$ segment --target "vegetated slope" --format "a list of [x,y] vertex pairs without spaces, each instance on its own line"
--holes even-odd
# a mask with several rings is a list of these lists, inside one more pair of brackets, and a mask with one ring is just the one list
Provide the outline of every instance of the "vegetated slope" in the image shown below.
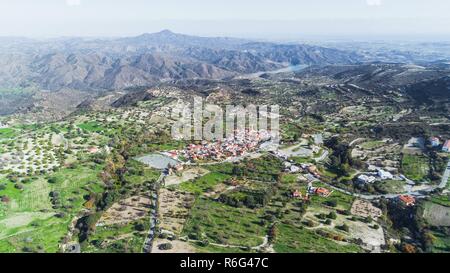
[[321,67],[316,67],[302,71],[296,74],[296,78],[318,78],[329,79],[338,84],[353,84],[359,87],[379,92],[385,92],[396,91],[408,96],[420,103],[425,102],[432,102],[436,99],[443,100],[448,100],[450,96],[449,81],[450,70],[434,66],[424,66],[401,64],[371,63],[373,64],[345,65],[341,65]]
[[4,90],[0,90],[0,115],[7,115],[15,113],[18,109],[25,110],[29,108],[32,107],[33,103],[32,99],[33,95],[33,92],[18,90],[10,90],[6,89]]
[[429,104],[433,104],[435,100],[440,100],[441,102],[445,102],[450,103],[450,76],[445,76],[443,77],[424,81],[409,85],[405,89],[406,93],[417,101]]

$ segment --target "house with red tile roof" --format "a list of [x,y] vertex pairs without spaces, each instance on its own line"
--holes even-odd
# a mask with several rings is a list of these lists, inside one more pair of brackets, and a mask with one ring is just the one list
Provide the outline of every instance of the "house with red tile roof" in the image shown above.
[[442,151],[446,152],[450,152],[450,140],[447,140],[444,144],[442,148]]
[[407,206],[414,206],[416,202],[416,200],[413,196],[407,195],[402,195],[397,198],[401,201],[401,202]]

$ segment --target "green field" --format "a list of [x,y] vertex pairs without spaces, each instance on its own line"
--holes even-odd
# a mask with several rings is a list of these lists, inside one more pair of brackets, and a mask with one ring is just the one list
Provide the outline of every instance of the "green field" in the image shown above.
[[[57,252],[59,248],[59,242],[67,233],[69,224],[73,218],[81,209],[85,201],[83,196],[90,192],[99,192],[103,190],[97,176],[101,169],[101,165],[96,168],[80,167],[73,169],[64,169],[59,171],[48,177],[39,177],[24,184],[24,188],[21,190],[16,189],[13,183],[3,178],[0,179],[0,184],[6,185],[5,189],[0,191],[0,196],[7,196],[10,200],[7,204],[3,203],[0,209],[0,252],[28,252],[32,251],[45,252]],[[57,192],[59,196],[59,203],[56,208],[51,201],[50,192]],[[47,182],[50,177],[54,178],[52,183]],[[64,213],[57,218],[56,213]]]
[[440,232],[433,231],[433,233],[432,233],[435,239],[433,245],[432,252],[435,253],[450,253],[450,237]]
[[443,206],[432,202],[426,202],[423,216],[424,218],[427,222],[428,223],[433,226],[450,226],[450,207]]
[[405,190],[404,185],[405,187],[405,183],[404,181],[394,180],[382,180],[384,181],[379,181],[374,184],[374,186],[377,190],[377,191],[385,194],[390,193],[403,193]]
[[433,203],[448,207],[450,207],[450,195],[448,194],[444,194],[442,195],[437,195],[433,196],[431,200]]
[[[141,253],[146,236],[146,231],[149,227],[149,219],[143,219],[141,220],[135,221],[125,224],[97,227],[94,233],[90,237],[90,242],[83,247],[83,253]],[[145,231],[139,232],[134,228],[137,223],[143,224]]]
[[78,127],[86,131],[91,132],[100,132],[105,130],[105,128],[98,123],[94,121],[90,122],[83,123],[78,125]]
[[263,238],[267,233],[267,229],[265,225],[261,225],[260,218],[262,211],[258,210],[253,210],[245,208],[234,208],[212,200],[200,197],[196,201],[194,206],[191,211],[191,215],[186,224],[183,231],[183,235],[187,235],[192,239],[200,239],[198,240],[208,239],[210,242],[227,245],[248,246],[252,247],[263,243]]
[[411,155],[405,154],[402,159],[402,163],[401,166],[403,174],[410,179],[416,181],[423,181],[427,177],[429,170],[429,163],[428,158],[427,158],[423,156]]
[[244,248],[228,247],[221,247],[209,244],[208,246],[201,246],[200,244],[196,243],[191,243],[192,246],[195,247],[197,253],[228,253],[232,254],[239,253],[256,253],[256,251],[254,250],[249,250]]
[[293,174],[284,174],[282,177],[282,183],[289,184],[293,184],[297,182],[297,176],[299,175]]
[[10,128],[1,128],[0,131],[0,139],[5,138],[13,138],[16,134],[15,135],[15,130],[14,130]]
[[212,172],[205,175],[193,181],[184,182],[179,185],[179,188],[183,191],[192,192],[190,193],[200,194],[212,189],[216,185],[225,181],[230,178],[231,178],[231,176],[226,174],[216,172]]
[[365,142],[360,145],[363,149],[375,149],[380,147],[385,144],[384,143],[383,141],[367,141],[369,142]]
[[[333,191],[331,195],[327,198],[319,196],[314,196],[311,200],[311,205],[321,205],[328,203],[326,202],[335,201],[337,205],[336,209],[337,208],[343,210],[349,210],[351,207],[353,203],[354,199],[355,198],[351,196],[338,191]],[[331,190],[327,185],[320,183],[315,183],[314,187],[315,186],[323,187]]]
[[289,225],[281,224],[278,227],[278,234],[274,246],[275,252],[286,253],[355,253],[362,252],[362,249],[357,245],[334,241],[331,239],[325,238],[308,229],[295,227]]

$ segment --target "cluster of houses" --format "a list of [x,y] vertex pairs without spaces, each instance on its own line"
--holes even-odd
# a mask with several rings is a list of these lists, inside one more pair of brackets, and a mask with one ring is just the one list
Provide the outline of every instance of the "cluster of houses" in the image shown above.
[[100,152],[109,154],[111,152],[111,148],[110,147],[105,145],[103,148],[102,148],[95,146],[91,146],[87,148],[87,152],[90,154],[95,154],[100,153]]
[[177,159],[181,156],[189,161],[208,160],[219,160],[240,156],[258,147],[258,145],[271,139],[271,135],[266,131],[244,130],[240,131],[236,131],[234,135],[225,139],[214,142],[203,141],[201,144],[190,144],[186,149],[179,151],[171,151],[167,154],[171,157]]
[[313,187],[311,183],[308,186],[308,187],[306,192],[304,196],[301,191],[297,190],[296,190],[291,193],[291,197],[297,199],[301,199],[306,201],[310,199],[310,195],[315,195],[327,198],[331,195],[333,191],[331,191],[325,188],[321,187]]
[[391,173],[382,169],[378,169],[376,172],[369,174],[362,174],[358,176],[357,181],[362,184],[368,184],[376,182],[374,181],[385,180],[390,180],[394,178],[394,175]]
[[[436,137],[431,137],[429,140],[431,147],[436,148],[440,146],[441,145],[441,141],[440,138]],[[446,140],[442,146],[442,151],[445,152],[450,152],[450,140]]]
[[285,172],[294,173],[300,172],[301,168],[295,165],[290,162],[286,162],[288,161],[284,162]]
[[308,186],[307,191],[309,194],[312,194],[327,198],[328,197],[332,194],[333,191],[331,191],[325,188],[321,187],[313,187],[311,182],[310,184],[309,182]]

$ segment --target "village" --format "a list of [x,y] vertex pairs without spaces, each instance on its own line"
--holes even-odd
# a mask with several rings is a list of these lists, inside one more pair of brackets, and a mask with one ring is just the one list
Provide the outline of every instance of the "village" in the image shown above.
[[233,135],[226,138],[226,139],[213,142],[203,141],[199,144],[189,144],[186,149],[179,151],[178,150],[165,152],[169,157],[176,159],[182,159],[188,162],[215,161],[227,160],[232,157],[239,157],[249,152],[254,151],[263,143],[271,140],[271,136],[269,132],[265,130],[260,131],[252,130],[243,130],[239,131],[235,131]]
[[[439,188],[445,196],[450,169],[438,176],[443,181],[431,180],[428,176],[431,167],[428,153],[434,150],[442,159],[447,155],[449,141],[441,137],[425,138],[413,137],[404,143],[390,138],[376,139],[368,138],[346,139],[351,157],[360,160],[361,164],[349,167],[346,174],[337,175],[331,160],[339,148],[330,147],[328,141],[337,135],[326,130],[319,130],[293,135],[291,127],[287,126],[280,144],[275,143],[269,133],[249,130],[235,131],[234,136],[220,141],[174,141],[164,132],[171,128],[170,109],[176,102],[144,102],[138,107],[80,115],[71,120],[29,131],[13,124],[4,125],[4,129],[12,128],[14,134],[3,138],[0,144],[3,173],[2,209],[7,221],[31,204],[37,206],[36,199],[53,201],[46,209],[55,207],[59,214],[61,201],[66,214],[72,200],[85,211],[95,209],[96,192],[101,191],[111,178],[104,174],[105,170],[121,163],[122,159],[119,136],[126,134],[130,138],[140,132],[138,144],[128,143],[134,149],[126,149],[128,159],[123,183],[127,183],[123,200],[117,200],[110,204],[96,226],[96,230],[87,246],[78,244],[76,236],[71,236],[64,249],[74,246],[76,251],[97,252],[119,248],[118,243],[132,244],[133,251],[162,253],[211,251],[282,252],[287,249],[298,251],[317,251],[384,252],[387,246],[397,244],[384,234],[382,203],[387,202],[406,214],[431,198]],[[308,245],[308,250],[295,243],[303,235],[302,243],[314,237],[321,242],[317,245]],[[282,232],[276,240],[269,239],[274,222]],[[28,183],[27,176],[37,177],[37,182]],[[42,216],[36,213],[28,215],[32,220]],[[83,185],[82,191],[73,190],[74,185]],[[112,232],[118,236],[113,240],[107,236]],[[105,165],[105,158],[117,156]],[[239,219],[243,225],[235,225],[234,219]],[[84,173],[76,177],[69,176],[77,172]],[[61,172],[70,179],[61,179]],[[56,196],[63,192],[60,202]],[[65,217],[76,217],[72,212]]]

